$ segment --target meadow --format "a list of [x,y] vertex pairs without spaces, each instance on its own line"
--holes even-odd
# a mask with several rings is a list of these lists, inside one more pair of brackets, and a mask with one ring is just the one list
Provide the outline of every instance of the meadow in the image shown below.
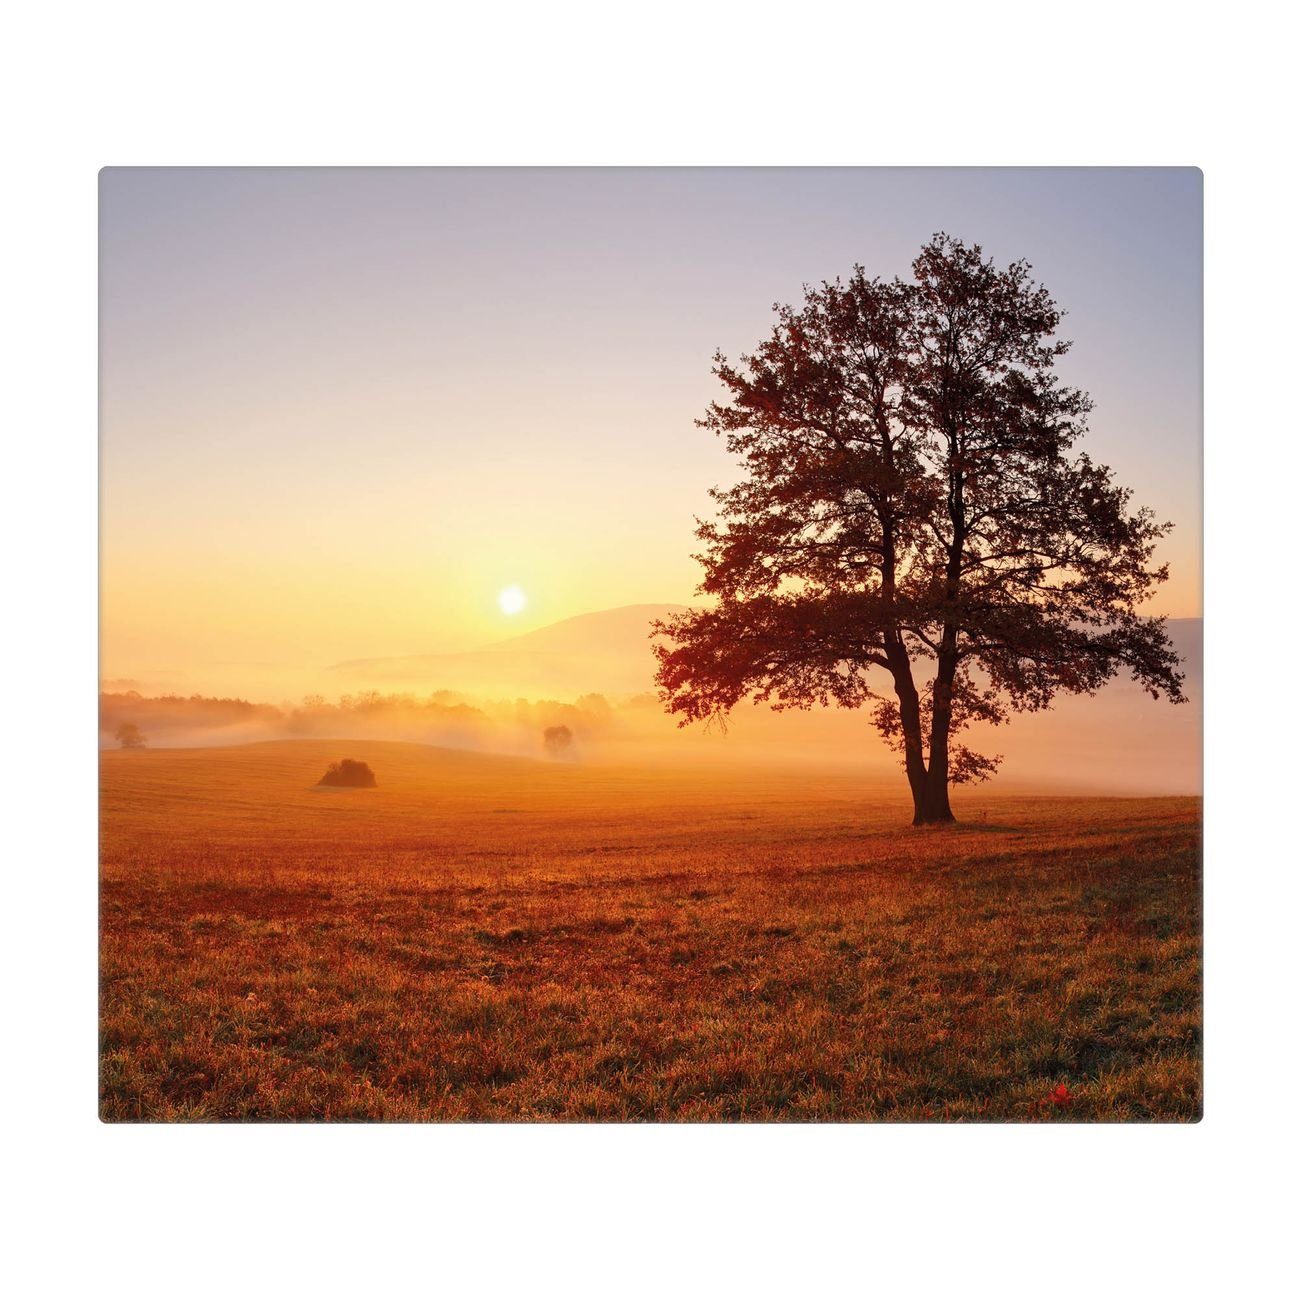
[[[913,830],[901,783],[845,772],[699,765],[683,769],[550,762],[390,742],[298,740],[204,749],[109,751],[101,755],[101,1116],[106,1120],[1072,1121],[1195,1120],[1201,1113],[1200,800],[1191,798],[1130,799],[958,794],[956,827]],[[329,764],[347,756],[370,763],[376,789],[314,789]]]

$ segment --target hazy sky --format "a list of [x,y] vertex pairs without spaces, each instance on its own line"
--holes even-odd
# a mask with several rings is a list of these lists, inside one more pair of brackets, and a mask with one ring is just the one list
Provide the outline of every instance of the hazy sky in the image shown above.
[[[732,475],[724,449],[692,422],[718,390],[709,370],[713,350],[748,351],[768,329],[772,302],[797,300],[801,284],[845,274],[859,261],[872,273],[903,274],[922,243],[938,229],[981,244],[1001,262],[1024,256],[1067,311],[1065,376],[1095,398],[1089,449],[1177,530],[1164,549],[1174,574],[1153,612],[1200,613],[1201,175],[1191,170],[108,170],[101,174],[103,667],[108,677],[231,660],[292,664],[469,647],[580,612],[631,603],[689,601],[697,578],[691,516],[708,511],[707,487]],[[510,584],[527,593],[528,607],[510,619],[495,598]]]

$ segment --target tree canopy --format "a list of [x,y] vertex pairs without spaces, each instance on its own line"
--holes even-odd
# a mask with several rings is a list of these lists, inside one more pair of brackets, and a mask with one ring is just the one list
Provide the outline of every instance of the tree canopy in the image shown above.
[[1063,314],[1023,260],[1000,269],[975,246],[940,233],[920,251],[910,280],[872,278],[858,265],[849,278],[806,289],[801,307],[778,306],[771,335],[736,363],[717,353],[713,370],[727,392],[698,423],[723,438],[743,470],[735,487],[712,490],[718,517],[698,525],[707,606],[657,624],[660,698],[686,722],[723,717],[748,695],[777,707],[872,706],[875,726],[903,760],[918,823],[951,820],[948,785],[988,778],[1000,761],[953,740],[974,722],[1001,724],[1015,711],[1046,709],[1058,692],[1092,692],[1118,673],[1128,673],[1153,695],[1182,701],[1178,661],[1161,621],[1138,612],[1168,571],[1153,561],[1155,544],[1169,529],[1077,445],[1086,433],[1090,399],[1061,381],[1055,364],[1071,345],[1055,336]]
[[123,749],[146,749],[146,741],[143,733],[137,724],[125,722],[116,728],[114,735]]

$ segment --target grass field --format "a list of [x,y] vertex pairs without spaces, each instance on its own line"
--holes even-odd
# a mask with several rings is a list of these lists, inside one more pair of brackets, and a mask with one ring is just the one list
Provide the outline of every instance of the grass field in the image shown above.
[[[875,789],[848,775],[615,769],[490,756],[392,743],[299,741],[221,748],[102,754],[101,1116],[109,1120],[1193,1120],[1201,1110],[1200,801],[1014,798],[975,793],[957,800],[958,828],[914,830],[895,784]],[[315,791],[328,763],[345,756],[371,763],[378,789]]]

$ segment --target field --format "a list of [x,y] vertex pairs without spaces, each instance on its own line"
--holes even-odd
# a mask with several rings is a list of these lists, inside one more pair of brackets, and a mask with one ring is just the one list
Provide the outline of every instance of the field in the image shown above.
[[[535,761],[392,743],[291,741],[223,748],[102,754],[101,1115],[105,1120],[1195,1120],[1201,1113],[1200,801],[967,796],[956,799],[957,828],[913,830],[899,790],[842,774],[703,769],[676,772]],[[347,756],[371,763],[377,790],[314,790],[328,763]]]

